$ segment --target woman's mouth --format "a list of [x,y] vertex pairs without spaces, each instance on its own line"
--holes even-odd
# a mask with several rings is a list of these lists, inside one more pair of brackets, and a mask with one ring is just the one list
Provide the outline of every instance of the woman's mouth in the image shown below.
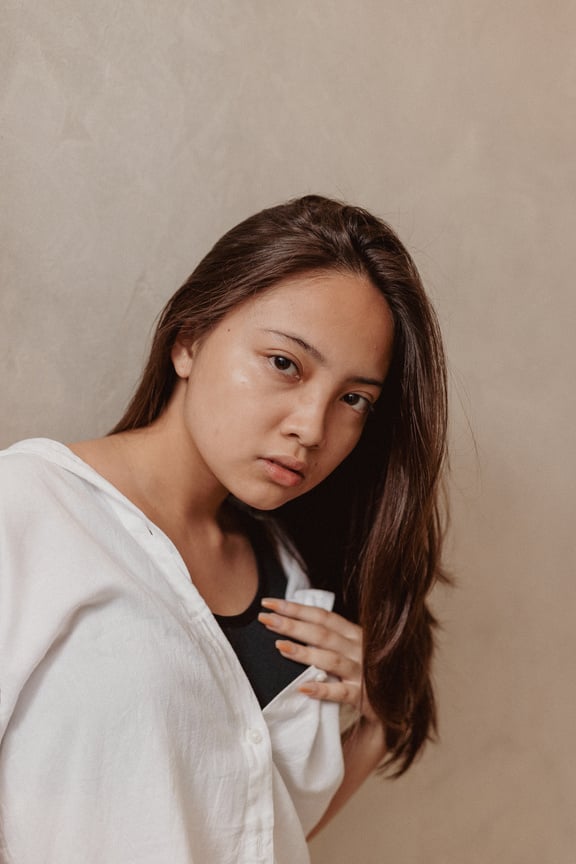
[[303,469],[305,464],[286,457],[263,457],[261,460],[267,475],[275,482],[284,487],[295,487],[302,483],[304,479]]

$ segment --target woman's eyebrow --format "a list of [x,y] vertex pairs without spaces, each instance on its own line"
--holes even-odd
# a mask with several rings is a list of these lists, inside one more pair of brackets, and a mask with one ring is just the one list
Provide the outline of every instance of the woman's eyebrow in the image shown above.
[[308,343],[303,339],[295,335],[272,329],[266,329],[265,332],[287,339],[297,344],[316,360],[321,363],[325,363],[326,361],[325,357],[315,348]]
[[[269,333],[291,341],[298,345],[317,361],[322,364],[326,364],[326,358],[322,355],[320,351],[300,337],[293,334],[287,333],[273,329],[265,329],[263,332]],[[357,383],[376,386],[381,388],[385,385],[383,380],[362,376],[353,376],[350,380],[351,383]]]

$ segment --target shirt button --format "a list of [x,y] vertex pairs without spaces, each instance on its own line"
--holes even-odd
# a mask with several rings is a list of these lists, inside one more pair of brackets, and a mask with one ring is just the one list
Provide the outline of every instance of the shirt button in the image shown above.
[[326,681],[328,676],[327,676],[326,672],[322,671],[319,671],[319,672],[315,674],[314,679],[316,682],[324,682]]
[[259,744],[262,740],[262,736],[259,730],[254,728],[248,730],[248,737],[250,741],[254,744]]

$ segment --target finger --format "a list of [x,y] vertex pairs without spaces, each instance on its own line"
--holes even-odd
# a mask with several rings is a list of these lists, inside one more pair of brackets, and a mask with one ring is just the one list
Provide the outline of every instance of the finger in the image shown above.
[[315,699],[349,705],[358,708],[360,704],[360,689],[358,685],[348,682],[338,681],[340,682],[306,682],[298,687],[298,691]]
[[323,648],[342,654],[360,662],[362,653],[362,647],[360,642],[356,640],[351,640],[331,628],[322,625],[305,622],[273,613],[259,613],[258,620],[267,627],[267,629],[293,640],[306,643],[314,647]]
[[263,598],[261,602],[262,606],[286,617],[324,626],[334,630],[351,640],[360,640],[362,631],[360,627],[337,613],[320,608],[277,598]]
[[282,655],[304,665],[313,666],[336,677],[360,684],[362,671],[360,664],[351,658],[335,652],[299,644],[284,640],[276,640],[275,645]]
[[308,696],[318,700],[335,702],[352,706],[360,715],[373,723],[379,721],[377,716],[367,698],[366,694],[361,685],[356,682],[344,681],[323,683],[316,681],[309,681],[299,686],[298,690]]

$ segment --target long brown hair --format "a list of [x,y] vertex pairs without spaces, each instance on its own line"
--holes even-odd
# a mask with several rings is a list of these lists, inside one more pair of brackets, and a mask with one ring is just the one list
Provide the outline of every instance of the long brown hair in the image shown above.
[[223,235],[165,307],[158,324],[147,366],[131,403],[112,433],[143,427],[154,421],[167,405],[177,380],[169,355],[176,339],[193,340],[209,332],[233,307],[290,276],[317,270],[338,270],[366,276],[385,297],[394,319],[393,359],[382,393],[357,445],[348,458],[319,486],[275,512],[274,518],[302,556],[314,585],[336,590],[340,610],[360,623],[364,632],[364,673],[368,699],[386,727],[387,755],[382,767],[393,766],[397,776],[405,771],[436,729],[436,709],[431,677],[434,619],[425,601],[433,584],[443,577],[440,560],[442,536],[439,500],[441,474],[445,458],[447,415],[446,376],[443,350],[437,321],[412,258],[389,226],[363,209],[318,196],[307,196],[257,213]]

